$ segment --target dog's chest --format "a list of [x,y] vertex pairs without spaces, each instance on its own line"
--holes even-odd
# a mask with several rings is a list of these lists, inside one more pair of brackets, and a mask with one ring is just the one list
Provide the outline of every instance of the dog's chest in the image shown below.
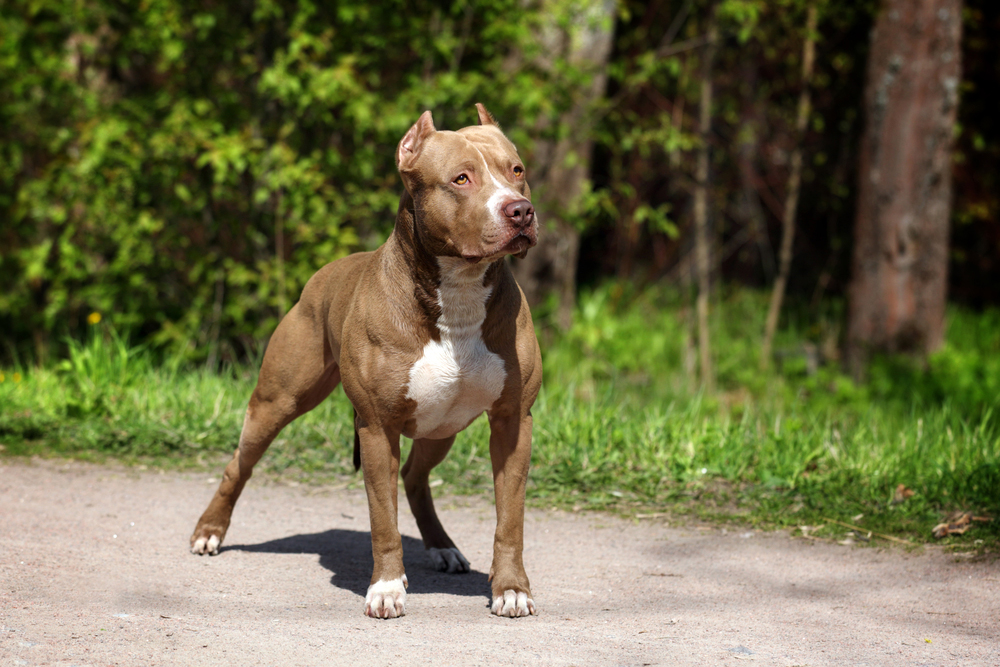
[[420,357],[410,369],[407,397],[415,401],[413,438],[439,439],[452,436],[466,427],[477,417],[492,406],[501,395],[506,377],[503,359],[487,348],[482,337],[482,327],[486,314],[486,303],[492,289],[482,284],[482,272],[447,271],[448,265],[442,262],[442,280],[439,292],[441,315],[437,321],[441,339],[428,341]]

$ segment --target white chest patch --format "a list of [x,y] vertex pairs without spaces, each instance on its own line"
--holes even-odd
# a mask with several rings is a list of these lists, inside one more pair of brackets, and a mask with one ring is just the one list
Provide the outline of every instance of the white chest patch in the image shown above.
[[488,350],[482,338],[482,327],[486,314],[486,302],[492,290],[482,284],[486,267],[467,265],[464,260],[455,258],[438,258],[442,278],[438,298],[441,309],[438,325],[441,340],[427,342],[421,356],[410,370],[407,398],[416,401],[414,438],[443,439],[458,433],[492,405],[501,395],[506,377],[505,363],[498,355]]

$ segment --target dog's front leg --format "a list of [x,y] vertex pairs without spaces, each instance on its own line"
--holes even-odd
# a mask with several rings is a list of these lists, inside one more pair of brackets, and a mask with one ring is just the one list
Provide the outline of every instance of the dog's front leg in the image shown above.
[[532,416],[528,411],[525,415],[513,414],[508,415],[496,414],[490,416],[491,431],[490,452],[494,478],[497,517],[493,561],[491,567],[492,597],[491,612],[499,616],[518,617],[537,613],[531,595],[529,581],[523,566],[523,534],[525,491],[531,454]]
[[399,433],[392,433],[377,425],[365,423],[359,416],[356,423],[361,447],[361,459],[370,515],[371,532],[374,567],[365,602],[365,614],[373,618],[395,618],[405,615],[405,605],[407,580],[404,572],[401,539],[397,523],[397,482],[400,463]]

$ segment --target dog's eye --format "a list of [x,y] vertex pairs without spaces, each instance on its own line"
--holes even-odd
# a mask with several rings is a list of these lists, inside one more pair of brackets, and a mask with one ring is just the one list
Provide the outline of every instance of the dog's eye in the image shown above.
[[516,166],[513,168],[513,172],[515,176],[520,177],[524,174],[524,169],[520,166]]
[[456,178],[453,182],[458,185],[464,185],[470,181],[467,175],[463,173]]

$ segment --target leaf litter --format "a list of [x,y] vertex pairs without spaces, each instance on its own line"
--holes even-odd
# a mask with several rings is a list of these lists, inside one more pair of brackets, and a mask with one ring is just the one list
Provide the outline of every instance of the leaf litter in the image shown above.
[[932,529],[932,533],[935,538],[940,539],[952,535],[962,535],[977,522],[988,522],[992,521],[992,517],[976,516],[969,512],[958,511],[953,513],[946,518],[944,522],[937,525]]

